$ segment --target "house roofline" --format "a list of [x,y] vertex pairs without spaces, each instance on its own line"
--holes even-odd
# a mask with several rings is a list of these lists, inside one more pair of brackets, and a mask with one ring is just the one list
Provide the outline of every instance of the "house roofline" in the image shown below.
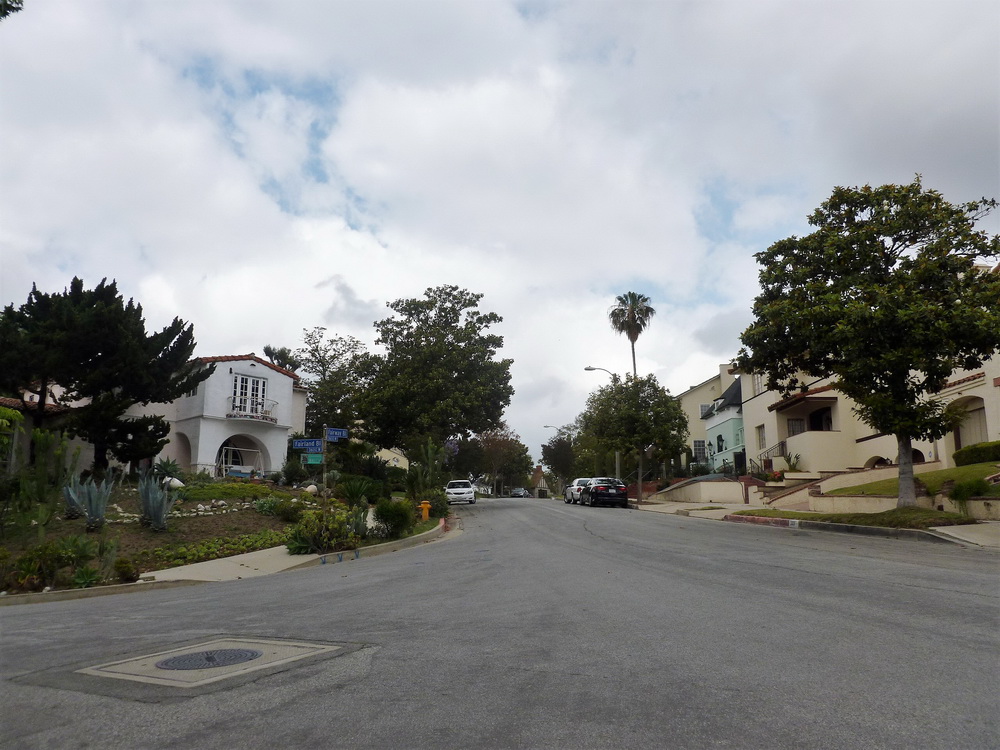
[[300,376],[294,372],[263,359],[252,353],[247,355],[228,355],[204,357],[197,357],[196,361],[208,364],[212,363],[225,362],[250,361],[263,365],[281,374],[283,374],[291,378],[298,384]]

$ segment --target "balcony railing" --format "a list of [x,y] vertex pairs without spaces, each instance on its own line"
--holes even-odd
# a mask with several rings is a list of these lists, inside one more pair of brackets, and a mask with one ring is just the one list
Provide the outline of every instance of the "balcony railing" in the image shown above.
[[272,423],[277,423],[277,419],[272,414],[277,405],[276,401],[269,399],[258,399],[246,397],[230,397],[226,417],[228,419],[240,419],[262,421]]

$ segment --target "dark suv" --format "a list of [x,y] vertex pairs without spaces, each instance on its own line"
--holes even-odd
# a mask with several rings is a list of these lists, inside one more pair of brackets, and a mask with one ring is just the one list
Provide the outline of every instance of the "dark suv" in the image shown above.
[[580,495],[580,504],[592,506],[602,504],[628,508],[627,486],[619,479],[604,477],[592,478],[583,488]]

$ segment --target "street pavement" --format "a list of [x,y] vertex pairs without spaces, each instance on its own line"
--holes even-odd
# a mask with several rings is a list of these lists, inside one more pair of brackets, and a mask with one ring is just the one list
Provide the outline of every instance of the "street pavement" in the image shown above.
[[[1000,646],[999,552],[990,548],[731,524],[667,513],[569,506],[558,500],[503,500],[456,508],[455,527],[432,542],[372,557],[332,562],[290,572],[91,599],[0,608],[0,704],[4,709],[0,748],[11,748],[422,748],[903,748],[980,750],[998,746]],[[141,684],[78,671],[204,642],[234,637],[285,640],[337,649],[334,654],[193,688]]]

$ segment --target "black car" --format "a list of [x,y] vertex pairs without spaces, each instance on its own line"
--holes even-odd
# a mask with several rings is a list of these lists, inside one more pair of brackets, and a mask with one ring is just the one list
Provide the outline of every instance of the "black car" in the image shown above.
[[510,497],[526,498],[531,497],[530,493],[526,489],[522,488],[514,488],[510,493]]
[[627,486],[619,479],[604,477],[591,478],[583,488],[580,495],[580,504],[592,506],[604,504],[624,508],[628,508]]

